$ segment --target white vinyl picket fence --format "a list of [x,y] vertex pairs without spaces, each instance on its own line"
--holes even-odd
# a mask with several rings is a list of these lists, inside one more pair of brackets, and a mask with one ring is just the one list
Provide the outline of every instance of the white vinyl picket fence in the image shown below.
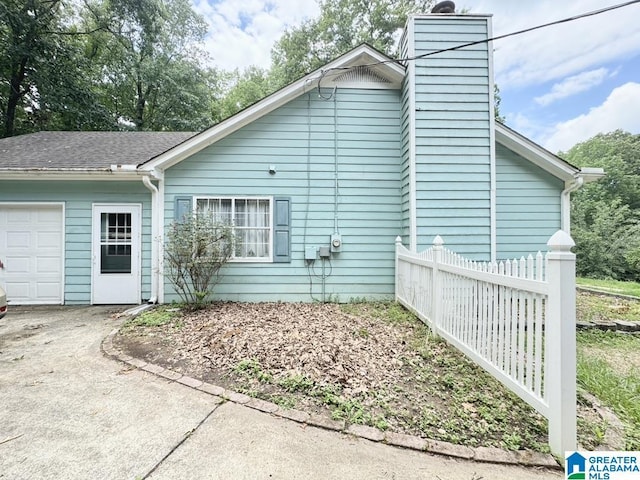
[[575,244],[567,233],[558,230],[548,241],[549,253],[496,263],[473,262],[445,248],[442,238],[437,235],[432,247],[421,253],[412,253],[403,246],[399,236],[396,240],[396,300],[412,311],[436,333],[456,347],[546,417],[549,423],[549,443],[552,453],[564,456],[564,451],[576,449],[576,358],[575,315],[575,256],[570,250]]

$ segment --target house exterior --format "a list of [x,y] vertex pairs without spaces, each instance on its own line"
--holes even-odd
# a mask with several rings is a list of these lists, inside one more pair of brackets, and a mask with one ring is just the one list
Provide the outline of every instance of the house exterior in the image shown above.
[[441,235],[450,249],[478,261],[510,258],[546,249],[546,240],[559,228],[569,231],[569,194],[585,182],[599,178],[601,170],[575,168],[494,119],[491,31],[490,15],[427,14],[410,17],[401,43],[403,62],[395,61],[365,44],[228,119],[200,133],[46,132],[0,140],[0,259],[5,266],[0,277],[14,303],[110,303],[169,302],[178,298],[163,273],[162,250],[166,228],[189,211],[204,211],[234,224],[237,241],[235,256],[224,270],[224,278],[214,291],[217,299],[248,301],[301,301],[393,298],[395,237],[399,235],[409,248],[417,252],[429,246],[435,235]]

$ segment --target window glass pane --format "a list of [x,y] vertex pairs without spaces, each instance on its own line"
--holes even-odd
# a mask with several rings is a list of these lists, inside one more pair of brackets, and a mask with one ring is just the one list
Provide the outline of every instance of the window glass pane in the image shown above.
[[227,224],[231,224],[232,216],[232,199],[198,199],[196,203],[198,213],[199,212],[204,212],[209,213],[216,222]]
[[131,240],[132,218],[130,213],[101,213],[101,238],[100,269],[101,273],[131,273]]
[[233,199],[197,199],[196,204],[199,212],[209,212],[219,222],[232,225],[234,230],[234,258],[268,258],[270,254],[270,234],[271,230],[270,203],[269,199],[241,198]]

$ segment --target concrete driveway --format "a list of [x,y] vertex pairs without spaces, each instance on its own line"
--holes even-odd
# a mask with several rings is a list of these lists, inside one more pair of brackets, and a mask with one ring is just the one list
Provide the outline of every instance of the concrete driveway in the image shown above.
[[110,307],[14,307],[8,316],[0,321],[0,479],[289,479],[429,479],[452,480],[561,478],[561,473],[459,460],[402,449],[300,424],[231,403],[221,403],[216,397],[106,358],[100,351],[101,340],[121,323],[112,315],[122,309]]

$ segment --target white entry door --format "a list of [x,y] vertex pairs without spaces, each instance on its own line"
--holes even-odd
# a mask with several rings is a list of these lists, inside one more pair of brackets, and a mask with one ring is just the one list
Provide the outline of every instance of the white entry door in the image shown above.
[[139,304],[141,300],[141,206],[137,204],[93,204],[93,229],[92,304]]
[[0,283],[5,289],[10,302],[16,304],[63,304],[63,281],[64,212],[62,203],[35,204],[31,203],[8,204],[4,203],[0,205]]

